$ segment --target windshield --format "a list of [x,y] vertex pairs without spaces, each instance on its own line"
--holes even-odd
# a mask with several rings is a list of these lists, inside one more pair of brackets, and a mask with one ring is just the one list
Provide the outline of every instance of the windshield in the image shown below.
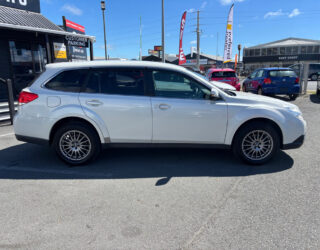
[[212,72],[212,73],[211,77],[214,78],[230,77],[236,77],[236,73],[232,71],[218,71],[216,72]]

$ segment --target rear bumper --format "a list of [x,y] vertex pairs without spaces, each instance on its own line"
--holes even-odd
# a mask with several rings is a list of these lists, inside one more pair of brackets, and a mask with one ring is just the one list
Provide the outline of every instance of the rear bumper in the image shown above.
[[299,148],[303,145],[305,136],[303,135],[299,137],[293,142],[288,144],[283,145],[283,148],[281,148],[285,150],[290,149],[294,149]]

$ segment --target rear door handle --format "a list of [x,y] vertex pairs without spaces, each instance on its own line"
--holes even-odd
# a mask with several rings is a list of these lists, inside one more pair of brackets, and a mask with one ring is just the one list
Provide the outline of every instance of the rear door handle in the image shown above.
[[90,100],[86,101],[86,104],[92,106],[99,106],[103,104],[103,103],[98,100]]
[[170,105],[166,104],[159,104],[159,109],[164,110],[166,110],[170,108]]

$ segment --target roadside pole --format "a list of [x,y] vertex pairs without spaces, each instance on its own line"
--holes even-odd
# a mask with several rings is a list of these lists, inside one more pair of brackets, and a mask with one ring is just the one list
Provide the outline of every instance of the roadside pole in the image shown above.
[[308,76],[310,63],[306,62],[304,62],[303,65],[303,86],[302,85],[301,88],[303,87],[303,91],[303,92],[301,93],[305,95],[307,92],[308,80]]
[[197,32],[196,30],[197,34],[197,64],[196,66],[199,71],[200,71],[200,22],[199,24],[200,16],[200,12],[198,9],[197,14]]
[[165,32],[164,28],[165,30],[164,25],[164,0],[162,0],[162,62],[165,63]]

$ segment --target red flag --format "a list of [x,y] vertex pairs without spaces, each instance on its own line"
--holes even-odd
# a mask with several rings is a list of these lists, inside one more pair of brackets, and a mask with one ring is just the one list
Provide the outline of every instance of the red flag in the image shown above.
[[180,31],[179,44],[179,65],[186,63],[186,58],[184,54],[182,46],[183,34],[186,20],[186,16],[187,12],[185,11],[183,14],[181,21]]

